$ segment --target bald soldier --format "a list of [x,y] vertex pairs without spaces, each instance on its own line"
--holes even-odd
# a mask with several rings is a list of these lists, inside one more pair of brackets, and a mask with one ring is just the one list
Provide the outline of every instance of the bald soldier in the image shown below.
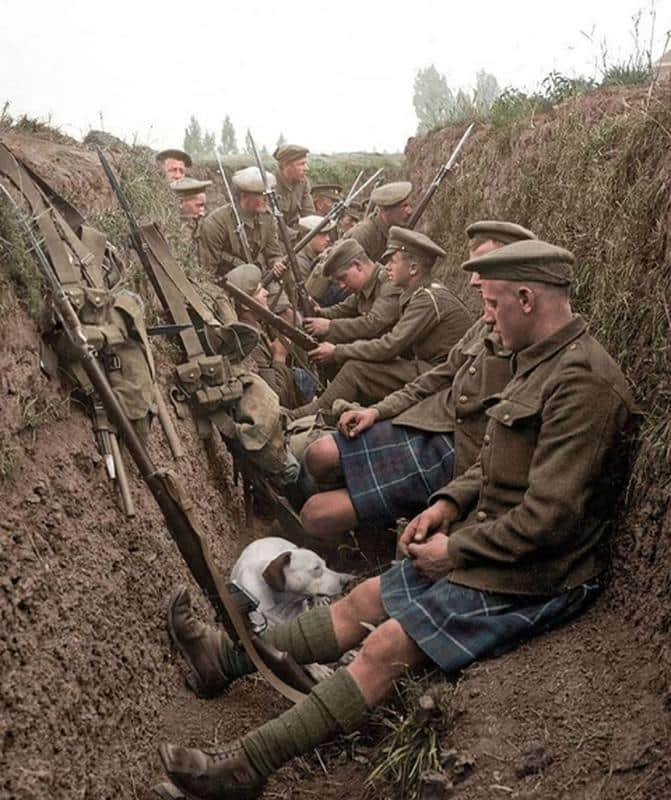
[[162,168],[165,176],[170,183],[179,180],[184,177],[186,173],[186,169],[192,166],[192,160],[189,154],[181,150],[172,148],[161,151],[156,156],[156,161]]
[[387,248],[383,256],[391,283],[401,290],[399,298],[400,317],[391,330],[376,338],[336,344],[325,342],[309,354],[316,363],[335,362],[340,369],[325,391],[309,405],[295,410],[295,415],[315,413],[319,410],[330,410],[334,401],[340,399],[368,404],[379,400],[445,360],[449,352],[474,321],[463,303],[451,290],[430,276],[436,261],[447,253],[424,234],[394,226],[390,230]]
[[[307,533],[329,537],[338,534],[369,522],[377,527],[392,526],[398,517],[411,517],[424,507],[433,492],[472,465],[479,454],[486,423],[485,400],[503,390],[512,376],[509,350],[505,349],[492,329],[492,321],[479,318],[452,349],[445,361],[368,408],[352,409],[340,415],[337,433],[327,434],[312,443],[304,455],[305,466],[318,485],[326,485],[330,489],[312,495],[301,509],[301,521]],[[516,224],[502,221],[477,221],[466,228],[470,258],[476,258],[512,242],[536,238],[533,232]],[[470,287],[481,295],[481,282],[477,272],[471,272]],[[332,488],[340,475],[345,488]]]
[[[159,749],[164,768],[178,788],[194,798],[259,797],[268,776],[292,758],[343,732],[352,733],[366,722],[372,709],[392,693],[395,681],[415,669],[434,664],[450,675],[479,659],[501,653],[585,610],[598,594],[608,552],[606,537],[614,492],[613,473],[618,467],[619,444],[633,406],[624,375],[599,343],[588,334],[583,318],[573,315],[569,300],[573,255],[548,243],[531,240],[514,243],[465,263],[465,269],[481,274],[485,317],[493,322],[504,346],[515,354],[516,374],[487,410],[488,424],[477,463],[430,498],[431,505],[406,527],[399,544],[406,558],[379,577],[367,579],[334,605],[313,609],[264,633],[264,638],[302,663],[336,661],[341,653],[363,642],[353,661],[318,684],[294,707],[215,752],[165,744]],[[185,587],[173,595],[169,624],[188,662],[206,688],[222,692],[236,677],[254,671],[249,661],[221,630],[201,623],[193,615]]]
[[413,188],[412,183],[405,181],[384,184],[374,189],[371,194],[371,199],[377,210],[345,233],[344,238],[353,239],[360,243],[370,258],[374,261],[379,261],[386,247],[390,228],[394,226],[405,226],[412,215],[412,206],[408,200]]
[[285,144],[277,147],[273,155],[278,164],[277,181],[277,192],[279,203],[285,221],[295,237],[299,218],[315,213],[315,208],[311,193],[311,185],[307,175],[308,168],[307,163],[308,149],[299,145]]
[[392,328],[400,314],[398,300],[401,290],[390,282],[384,268],[370,259],[361,245],[354,240],[345,240],[337,243],[332,247],[323,265],[323,274],[349,293],[345,299],[333,306],[319,309],[319,317],[305,318],[304,324],[309,333],[333,343],[349,342],[364,338],[373,338]]

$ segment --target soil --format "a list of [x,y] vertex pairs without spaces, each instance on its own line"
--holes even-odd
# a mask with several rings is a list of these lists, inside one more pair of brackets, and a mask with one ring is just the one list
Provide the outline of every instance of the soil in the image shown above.
[[[13,465],[0,484],[0,677],[0,800],[149,800],[152,783],[163,779],[156,748],[163,741],[215,747],[284,709],[287,704],[256,677],[238,682],[225,697],[207,701],[196,698],[183,684],[184,667],[164,630],[165,598],[177,583],[190,583],[194,598],[199,594],[166,531],[158,510],[137,476],[130,470],[137,517],[127,521],[120,511],[82,411],[40,373],[37,328],[22,311],[0,321],[0,463]],[[649,487],[649,502],[625,520],[616,540],[613,580],[600,600],[585,616],[500,658],[475,665],[458,678],[453,699],[454,724],[443,743],[471,759],[473,765],[448,796],[463,800],[584,798],[588,800],[665,800],[671,796],[671,673],[669,667],[670,510],[667,487]],[[190,419],[176,421],[187,455],[175,465],[158,424],[151,433],[150,450],[158,464],[174,467],[195,501],[216,563],[226,572],[245,543],[271,529],[269,521],[246,521],[239,489],[232,485],[230,464],[223,450],[209,463]],[[365,782],[381,733],[375,730],[357,743],[343,739],[287,766],[271,779],[263,796],[269,800],[297,800],[371,797]],[[24,135],[19,143],[34,165],[82,205],[102,190],[94,154],[82,147]],[[400,797],[397,787],[382,786],[377,796]],[[171,365],[159,361],[160,374],[167,377]],[[210,611],[197,599],[203,618]]]

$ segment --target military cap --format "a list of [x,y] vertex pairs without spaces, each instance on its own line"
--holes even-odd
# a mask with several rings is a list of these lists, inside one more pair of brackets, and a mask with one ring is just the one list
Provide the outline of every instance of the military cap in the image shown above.
[[[320,224],[325,217],[314,214],[299,218],[299,226],[309,232],[310,232]],[[335,221],[331,220],[323,227],[322,226],[320,233],[325,233],[331,231],[335,226]]]
[[387,245],[385,251],[382,256],[383,261],[397,251],[401,251],[406,252],[411,255],[419,256],[424,258],[433,256],[434,260],[440,257],[446,256],[446,252],[426,235],[419,232],[398,226],[392,226],[389,231]]
[[262,278],[262,273],[259,267],[253,264],[241,264],[229,271],[226,275],[226,281],[232,284],[249,295],[253,295],[258,288]]
[[272,156],[280,163],[288,163],[306,157],[309,152],[308,148],[299,145],[291,144],[278,145]]
[[316,184],[312,186],[311,193],[314,196],[323,196],[335,201],[341,199],[343,192],[343,186],[336,184]]
[[413,187],[411,183],[407,181],[401,181],[384,184],[373,190],[370,196],[374,205],[382,207],[388,207],[396,205],[402,202],[408,198],[412,191]]
[[368,261],[368,257],[363,247],[355,239],[343,239],[331,248],[329,254],[323,263],[323,274],[327,277],[332,277],[341,269],[349,267],[352,261],[363,258]]
[[511,281],[533,281],[564,286],[569,285],[572,280],[572,269],[575,259],[570,251],[537,239],[515,242],[481,256],[466,261],[461,267],[467,271],[478,272],[481,278]]
[[184,177],[176,181],[170,182],[170,189],[174,191],[180,198],[185,198],[197,195],[205,191],[208,187],[212,185],[212,181],[208,180],[201,180],[191,177]]
[[[259,168],[255,166],[251,166],[237,171],[233,174],[232,180],[235,187],[242,191],[253,193],[264,193],[264,183]],[[271,172],[265,171],[270,188],[274,188],[276,184],[276,178]]]
[[518,241],[528,240],[532,240],[537,238],[533,232],[517,224],[504,221],[486,220],[482,220],[470,224],[466,229],[466,233],[469,239],[479,238],[483,240],[491,239],[506,244]]
[[361,203],[357,201],[353,201],[344,211],[343,216],[347,215],[357,220],[361,220],[364,214],[364,209]]
[[166,149],[156,154],[156,161],[159,163],[163,163],[166,159],[171,158],[184,162],[186,167],[192,167],[192,159],[189,154],[181,150],[172,148],[174,149]]

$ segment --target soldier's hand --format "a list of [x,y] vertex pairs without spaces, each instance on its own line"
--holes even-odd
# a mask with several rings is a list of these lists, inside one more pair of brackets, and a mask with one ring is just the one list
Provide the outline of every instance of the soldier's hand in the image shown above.
[[312,336],[325,336],[328,332],[330,328],[330,319],[315,317],[307,317],[304,321],[304,327]]
[[279,339],[275,339],[270,342],[270,348],[272,356],[273,361],[282,363],[286,363],[288,354],[288,350],[284,345]]
[[458,507],[452,502],[442,498],[429,506],[409,523],[399,538],[398,545],[402,553],[407,557],[411,556],[409,548],[410,544],[420,544],[426,541],[429,535],[435,532],[447,533],[451,524],[459,515]]
[[341,434],[350,439],[354,438],[361,433],[372,426],[379,418],[379,413],[376,409],[370,408],[365,408],[361,409],[354,409],[343,412],[338,421],[338,429]]
[[448,536],[440,532],[431,535],[427,542],[420,544],[411,542],[408,547],[409,556],[417,570],[432,581],[436,581],[445,576],[455,565],[450,553]]
[[318,363],[325,363],[333,360],[335,348],[334,344],[326,342],[322,342],[319,346],[308,353],[310,359]]
[[275,278],[279,279],[283,276],[287,269],[287,265],[281,261],[275,263],[271,269],[271,271]]

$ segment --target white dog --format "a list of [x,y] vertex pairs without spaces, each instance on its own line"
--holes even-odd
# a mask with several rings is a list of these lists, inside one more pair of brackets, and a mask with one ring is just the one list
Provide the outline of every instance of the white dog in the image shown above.
[[261,614],[270,625],[290,619],[308,607],[309,602],[339,595],[355,576],[330,570],[323,559],[311,550],[297,547],[294,543],[279,537],[265,537],[253,542],[242,551],[231,572],[231,580],[252,594],[260,602],[257,611],[249,615],[253,623],[257,623]]

